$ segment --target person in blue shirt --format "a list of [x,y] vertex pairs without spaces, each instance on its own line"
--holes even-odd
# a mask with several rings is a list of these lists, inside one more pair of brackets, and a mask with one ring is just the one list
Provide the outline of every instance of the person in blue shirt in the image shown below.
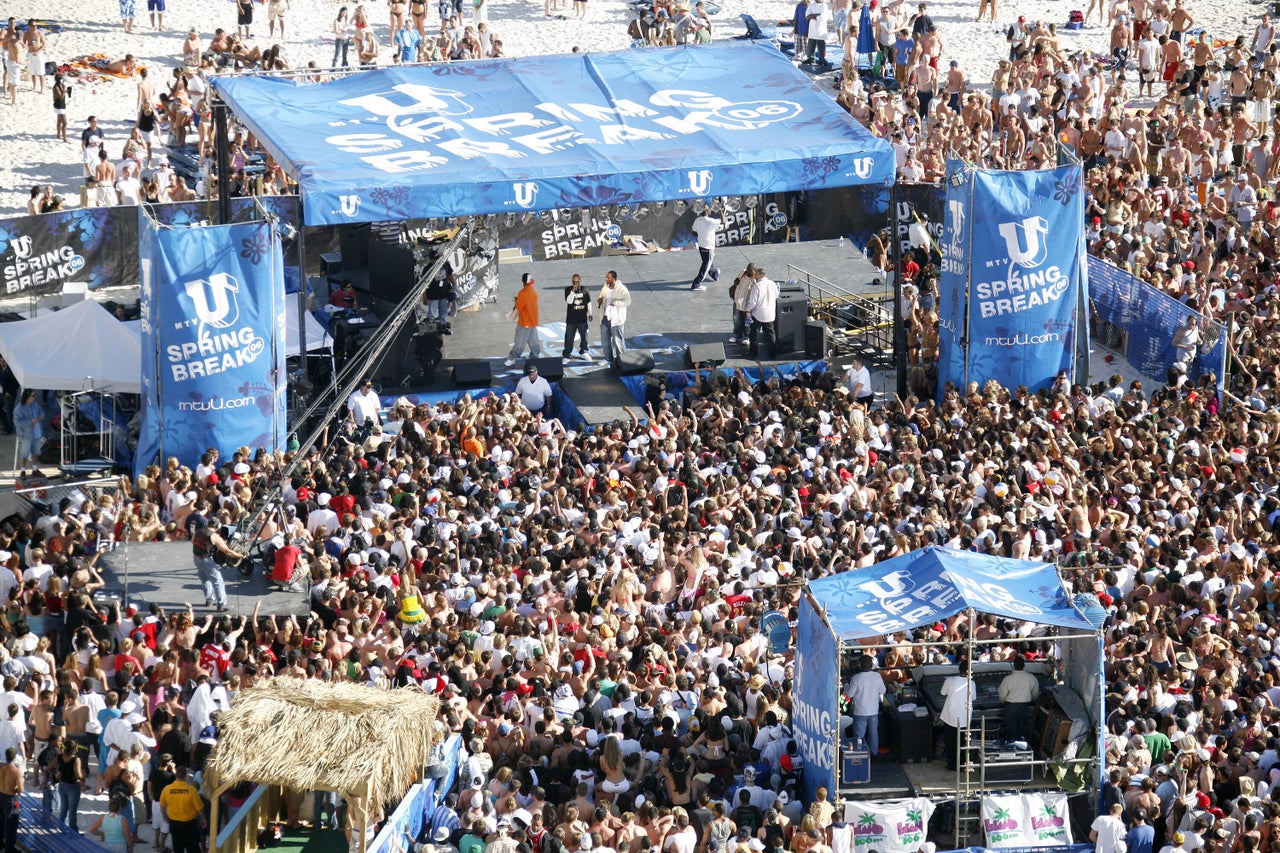
[[897,37],[894,44],[895,66],[894,64],[895,77],[899,83],[905,85],[910,65],[910,59],[914,48],[915,42],[906,29],[898,29]]
[[805,57],[807,49],[807,39],[809,28],[807,13],[808,4],[807,0],[801,0],[796,5],[793,18],[794,36],[795,41],[793,58],[798,61]]
[[394,42],[396,50],[395,57],[397,63],[413,63],[418,61],[418,50],[422,40],[421,34],[414,27],[401,27],[395,35]]
[[1134,808],[1132,813],[1133,825],[1125,836],[1127,853],[1153,853],[1154,841],[1154,828],[1147,823],[1147,813],[1145,808],[1140,806]]
[[39,464],[39,456],[44,440],[44,412],[37,398],[36,390],[27,389],[23,391],[20,404],[14,410],[13,417],[18,443],[18,450],[25,464],[34,467]]

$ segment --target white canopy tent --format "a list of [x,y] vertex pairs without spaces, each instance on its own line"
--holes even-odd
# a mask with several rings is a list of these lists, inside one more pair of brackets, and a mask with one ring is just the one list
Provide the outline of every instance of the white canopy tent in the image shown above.
[[27,320],[0,324],[0,351],[22,388],[64,391],[94,390],[121,393],[141,393],[141,352],[139,340],[98,302],[88,299],[58,311]]

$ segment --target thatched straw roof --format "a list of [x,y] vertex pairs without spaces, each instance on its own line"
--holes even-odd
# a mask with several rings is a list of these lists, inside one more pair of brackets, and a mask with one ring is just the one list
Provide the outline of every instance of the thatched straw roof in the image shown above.
[[336,791],[346,796],[369,796],[374,803],[401,798],[419,777],[434,736],[439,701],[416,687],[388,690],[350,683],[331,683],[279,677],[260,682],[237,695],[230,710],[219,717],[220,736],[209,762],[220,783],[232,784],[244,781],[279,785],[299,791],[316,790]]

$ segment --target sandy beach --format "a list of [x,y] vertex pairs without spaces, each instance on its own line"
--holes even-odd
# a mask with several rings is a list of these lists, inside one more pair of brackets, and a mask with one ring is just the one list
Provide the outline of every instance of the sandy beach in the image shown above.
[[[68,108],[68,144],[56,141],[51,96],[52,78],[46,78],[44,94],[33,92],[30,80],[21,85],[16,106],[0,100],[0,210],[15,215],[24,212],[31,185],[51,183],[69,207],[78,205],[83,173],[79,137],[89,115],[96,115],[106,133],[108,153],[118,158],[136,117],[136,80],[104,78],[90,84],[75,83]],[[235,31],[235,3],[223,0],[197,4],[191,0],[169,0],[162,31],[152,31],[144,0],[139,0],[134,32],[123,31],[117,0],[33,0],[9,7],[13,16],[56,21],[62,31],[48,34],[47,59],[61,64],[75,57],[99,53],[116,60],[131,52],[162,88],[180,62],[181,44],[189,27],[197,28],[205,46],[217,27]],[[1064,49],[1104,52],[1109,32],[1095,21],[1079,32],[1062,28],[1071,10],[1088,8],[1081,0],[1022,0],[1000,4],[999,24],[973,22],[978,0],[930,0],[929,11],[944,37],[944,57],[958,60],[975,88],[987,88],[996,61],[1007,53],[1003,29],[1018,16],[1058,25]],[[609,51],[629,48],[629,11],[623,0],[589,0],[586,20],[574,20],[569,2],[561,12],[567,19],[546,18],[541,0],[490,0],[489,24],[511,57],[570,51]],[[341,4],[332,0],[293,0],[286,17],[288,38],[268,37],[265,4],[255,6],[254,42],[265,49],[278,42],[296,68],[312,60],[327,68],[334,54],[331,42],[324,39]],[[1265,6],[1241,0],[1212,3],[1201,0],[1187,6],[1216,39],[1251,32]],[[715,39],[733,38],[746,32],[738,15],[748,12],[766,28],[792,16],[795,4],[778,0],[723,0],[723,10],[713,18]],[[383,44],[382,62],[389,62],[387,5],[383,2],[367,3],[369,17]],[[428,3],[428,32],[440,27],[436,3]],[[828,82],[821,80],[824,90],[834,93]]]

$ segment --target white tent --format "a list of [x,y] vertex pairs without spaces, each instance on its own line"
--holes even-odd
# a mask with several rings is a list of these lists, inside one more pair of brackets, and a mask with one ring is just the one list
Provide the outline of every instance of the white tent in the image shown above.
[[90,389],[122,393],[141,393],[141,351],[139,341],[98,302],[88,298],[62,310],[27,320],[0,324],[0,351],[22,388],[77,391]]

